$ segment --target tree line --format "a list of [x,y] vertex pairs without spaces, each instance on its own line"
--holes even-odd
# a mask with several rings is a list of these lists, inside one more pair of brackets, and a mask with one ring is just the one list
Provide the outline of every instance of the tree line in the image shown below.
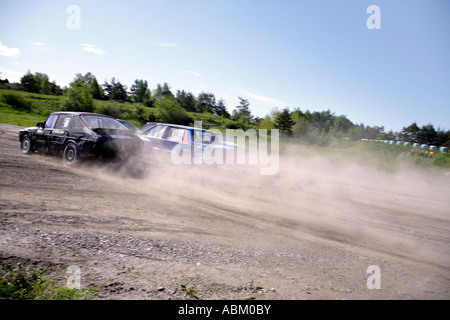
[[[400,132],[385,131],[383,126],[370,126],[362,124],[355,124],[344,115],[336,115],[329,110],[323,111],[312,111],[296,108],[292,110],[286,107],[282,109],[275,108],[263,118],[256,117],[252,114],[249,101],[242,97],[238,97],[239,103],[230,114],[223,99],[217,99],[213,93],[207,92],[202,92],[196,96],[191,92],[184,90],[172,91],[168,83],[157,84],[155,89],[151,90],[147,81],[142,79],[136,79],[129,88],[114,77],[109,81],[105,80],[103,84],[99,83],[95,76],[89,72],[83,75],[78,72],[68,87],[62,88],[54,82],[50,82],[49,77],[43,73],[28,71],[20,80],[18,87],[24,91],[36,93],[65,96],[63,108],[67,110],[94,112],[94,100],[112,101],[132,104],[136,105],[136,112],[140,122],[153,121],[166,122],[189,125],[194,121],[188,113],[199,113],[216,115],[228,120],[226,127],[235,129],[240,128],[245,130],[249,128],[262,129],[279,129],[281,134],[294,140],[298,140],[314,144],[327,145],[334,139],[349,139],[353,140],[368,139],[410,141],[408,142],[450,147],[450,132],[437,128],[430,124],[420,127],[415,123],[403,128]],[[121,114],[111,108],[104,108],[104,113]],[[150,108],[154,112],[146,112],[146,108]]]
[[440,146],[450,147],[450,130],[445,131],[439,128],[436,130],[432,124],[425,125],[421,127],[418,126],[416,122],[407,127],[404,127],[399,134],[399,140],[415,143],[431,145]]
[[[100,84],[95,76],[90,72],[83,74],[77,73],[69,86],[62,89],[54,82],[50,82],[48,75],[37,72],[33,73],[29,71],[21,77],[20,82],[16,88],[28,92],[53,95],[63,95],[67,98],[62,106],[67,110],[92,112],[94,108],[94,100],[98,100],[139,104],[149,108],[155,108],[160,112],[150,114],[149,121],[157,121],[175,122],[181,124],[188,124],[193,121],[186,112],[207,113],[233,120],[228,124],[232,127],[247,128],[251,126],[257,126],[259,118],[253,118],[249,106],[248,100],[239,97],[240,103],[230,115],[223,99],[216,99],[214,93],[202,92],[196,96],[191,92],[184,90],[178,90],[174,93],[167,83],[157,84],[154,90],[150,89],[147,81],[142,79],[136,79],[129,89],[114,77],[109,81]],[[112,110],[105,110],[107,113]]]

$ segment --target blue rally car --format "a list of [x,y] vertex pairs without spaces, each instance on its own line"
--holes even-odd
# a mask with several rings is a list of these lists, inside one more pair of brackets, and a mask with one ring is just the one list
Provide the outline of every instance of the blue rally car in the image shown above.
[[[226,163],[227,149],[233,149],[233,155],[236,154],[237,146],[232,142],[228,141],[225,135],[221,133],[196,127],[192,127],[172,124],[158,123],[149,122],[140,129],[140,133],[141,137],[144,141],[144,152],[157,153],[165,154],[171,156],[172,160],[177,159],[178,163],[188,164],[193,163],[198,164],[205,163],[211,164],[211,160],[217,163]],[[217,156],[222,159],[215,158],[215,153],[219,149],[221,149]],[[209,163],[207,157],[210,156]]]

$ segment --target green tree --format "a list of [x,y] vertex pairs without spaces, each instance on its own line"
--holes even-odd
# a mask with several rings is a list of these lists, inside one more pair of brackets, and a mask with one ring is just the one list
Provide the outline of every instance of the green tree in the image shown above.
[[183,90],[178,90],[176,94],[176,98],[179,104],[186,110],[190,112],[195,112],[196,110],[196,106],[197,102],[195,97],[191,92],[187,92]]
[[345,133],[347,133],[349,129],[353,127],[354,125],[346,116],[342,115],[341,116],[335,117],[333,123],[333,127],[336,132]]
[[58,86],[54,80],[52,83],[51,81],[51,94],[54,95],[61,95],[63,94],[63,90],[59,85]]
[[448,147],[450,146],[450,130],[446,131],[439,129],[437,131],[437,135],[436,144],[437,146]]
[[22,76],[20,80],[20,84],[24,91],[35,93],[46,94],[60,95],[64,92],[54,81],[50,82],[47,74],[38,72],[32,74],[29,69],[26,74]]
[[115,77],[114,76],[111,80],[111,84],[106,81],[105,80],[104,88],[107,94],[107,96],[108,100],[125,101],[128,99],[127,87],[120,82],[121,81],[116,81]]
[[84,75],[80,74],[82,73],[77,73],[74,78],[70,85],[81,84],[81,83],[85,85],[88,89],[93,98],[93,99],[102,100],[105,98],[104,95],[102,88],[99,84],[96,78],[91,72],[88,72]]
[[33,74],[32,74],[29,69],[28,72],[24,75],[21,77],[20,82],[21,85],[25,91],[34,93],[38,93],[38,89],[36,83],[36,81]]
[[419,130],[417,138],[418,142],[424,144],[433,145],[437,144],[438,135],[433,125],[431,123],[429,124],[424,126]]
[[260,122],[259,128],[262,129],[266,129],[269,134],[272,128],[273,130],[275,127],[274,121],[273,121],[269,115],[266,115],[264,119]]
[[88,72],[84,75],[80,74],[82,73],[77,73],[75,76],[73,81],[71,82],[79,82],[83,83],[87,86],[88,86],[92,79],[96,77],[90,72]]
[[372,127],[367,125],[364,130],[364,138],[369,139],[376,139],[380,132],[384,131],[384,127],[374,126]]
[[250,103],[246,99],[239,97],[238,98],[240,101],[238,106],[236,106],[236,108],[232,113],[232,119],[236,121],[237,121],[242,117],[244,117],[248,119],[249,122],[252,118],[252,115],[249,107]]
[[318,112],[316,111],[311,113],[310,111],[305,112],[305,117],[306,117],[308,121],[310,126],[317,129],[322,132],[328,133],[333,124],[334,116],[329,110],[326,111]]
[[279,129],[281,134],[282,133],[292,137],[292,133],[293,135],[292,129],[295,123],[292,118],[290,112],[288,108],[284,108],[281,113],[279,113],[275,120],[275,128]]
[[365,136],[365,129],[363,124],[359,124],[361,125],[355,125],[354,127],[350,128],[348,132],[351,139],[356,141],[359,140],[363,139]]
[[104,94],[102,88],[95,77],[93,77],[89,80],[88,87],[89,91],[93,98],[93,99],[102,100],[104,99]]
[[215,114],[222,117],[229,119],[231,116],[227,110],[226,106],[223,100],[224,99],[219,99],[215,107]]
[[210,113],[215,114],[216,100],[214,95],[215,94],[202,92],[203,93],[200,93],[197,99],[196,110],[197,112],[202,113]]
[[147,90],[142,102],[146,107],[150,107],[150,108],[154,107],[154,103],[155,101],[151,95],[150,90]]
[[90,78],[91,78],[91,73],[89,72],[85,74],[87,75],[83,75],[80,73],[75,74],[75,76],[73,80],[70,84],[70,85],[74,85],[78,83],[82,83],[88,86]]
[[150,98],[151,94],[149,89],[148,88],[148,83],[146,80],[142,80],[136,79],[130,89],[132,96],[133,102],[143,103],[145,99],[146,100]]
[[175,98],[166,96],[161,98],[155,102],[155,106],[157,109],[156,120],[160,122],[167,123],[183,125],[189,125],[192,121],[192,120],[187,113],[185,109],[181,107],[177,100]]
[[64,94],[66,98],[64,101],[63,106],[64,110],[73,111],[77,111],[94,112],[94,105],[92,96],[89,91],[88,87],[83,83],[78,83],[66,89]]
[[400,133],[400,138],[405,141],[414,142],[418,142],[419,132],[420,134],[420,129],[417,125],[415,121],[414,123],[407,127],[404,127]]
[[293,136],[298,137],[306,135],[308,130],[308,121],[304,115],[299,109],[295,109],[291,114],[291,118],[295,123],[292,128],[293,134]]
[[173,98],[174,96],[169,85],[166,82],[161,85],[162,84],[157,84],[157,87],[153,95],[155,99],[156,100],[163,99],[161,98],[168,97]]
[[51,92],[51,83],[50,83],[48,75],[43,73],[37,72],[34,74],[34,78],[35,80],[37,93],[44,94],[50,94]]

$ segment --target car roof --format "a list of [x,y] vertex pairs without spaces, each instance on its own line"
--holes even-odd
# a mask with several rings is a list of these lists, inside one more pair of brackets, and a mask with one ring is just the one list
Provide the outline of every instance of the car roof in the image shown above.
[[95,113],[89,112],[71,111],[59,111],[57,112],[53,112],[50,114],[65,114],[78,115],[76,116],[82,115],[86,115],[101,116],[111,118],[115,118],[107,115]]
[[[203,131],[215,133],[215,132],[205,129],[198,128],[190,126],[179,125],[175,124],[159,123],[153,123],[151,124],[163,126],[168,126],[176,128],[192,130],[201,130]],[[150,122],[146,123],[149,124],[150,124]]]

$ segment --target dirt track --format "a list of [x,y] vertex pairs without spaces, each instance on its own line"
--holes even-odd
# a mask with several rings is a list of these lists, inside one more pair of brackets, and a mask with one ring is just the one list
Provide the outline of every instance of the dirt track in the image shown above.
[[[188,299],[181,285],[196,289],[198,299],[450,299],[450,181],[444,177],[430,177],[403,169],[397,174],[384,174],[354,165],[335,165],[327,160],[296,155],[282,158],[279,174],[272,176],[260,176],[258,168],[224,166],[216,168],[170,166],[156,163],[150,164],[144,178],[135,178],[99,164],[87,165],[79,169],[65,169],[60,159],[36,154],[27,157],[20,153],[17,135],[19,127],[0,124],[0,258],[3,264],[30,262],[65,268],[70,265],[80,266],[82,289],[92,285],[100,288],[99,299]],[[372,265],[379,265],[381,273],[381,289],[368,290],[367,285],[367,268]]]

